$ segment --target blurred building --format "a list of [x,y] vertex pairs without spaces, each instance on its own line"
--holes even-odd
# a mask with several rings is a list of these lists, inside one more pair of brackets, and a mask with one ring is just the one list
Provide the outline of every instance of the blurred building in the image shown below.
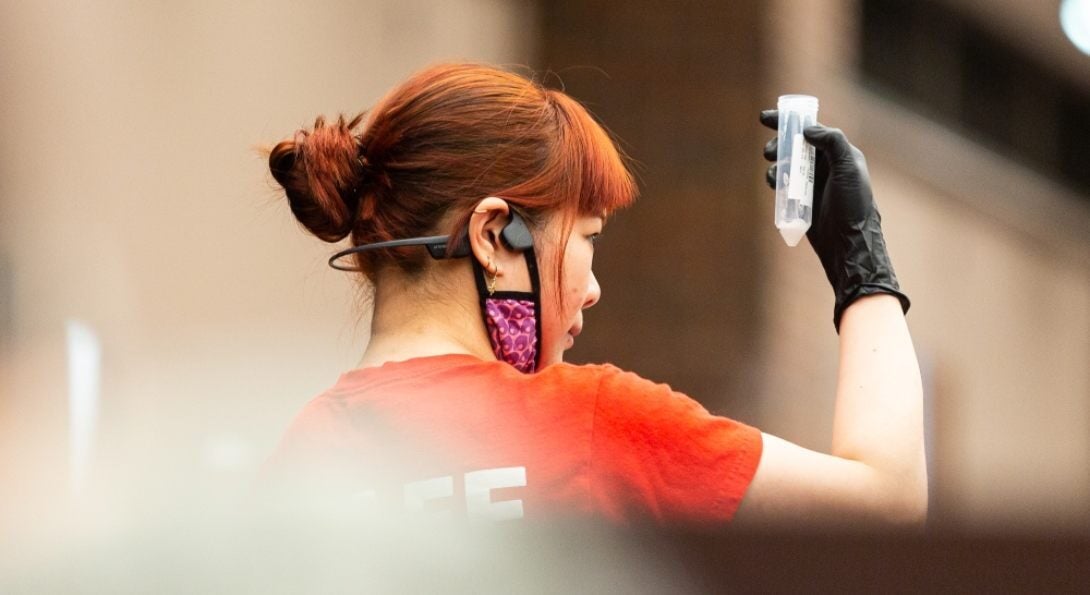
[[1057,19],[1059,2],[912,2],[896,0],[781,1],[754,3],[629,3],[619,12],[613,2],[551,2],[543,26],[549,65],[594,64],[610,74],[566,75],[572,93],[593,99],[592,107],[628,144],[643,166],[643,201],[614,225],[596,263],[604,289],[603,303],[587,317],[599,329],[577,349],[587,359],[613,361],[684,390],[723,412],[814,449],[828,449],[837,367],[837,339],[831,324],[832,296],[812,250],[786,247],[772,229],[771,193],[763,184],[759,149],[771,135],[756,124],[756,113],[784,93],[803,92],[821,98],[821,120],[844,129],[866,153],[897,272],[914,303],[909,319],[926,380],[934,522],[956,526],[1020,529],[1082,529],[1090,518],[1090,195],[1087,135],[1071,134],[1090,125],[1090,60],[1066,42]]
[[[635,162],[644,197],[610,224],[595,263],[604,294],[573,354],[574,361],[609,361],[689,393],[711,408],[817,450],[829,448],[837,362],[831,292],[809,247],[786,248],[775,231],[760,150],[771,133],[757,124],[757,113],[785,92],[820,96],[822,121],[843,128],[867,156],[894,263],[914,306],[908,318],[925,373],[936,522],[962,527],[1043,530],[1084,528],[1090,520],[1090,184],[1086,175],[1090,60],[1068,45],[1059,28],[1057,1],[778,0],[725,2],[425,0],[294,3],[273,0],[262,3],[4,3],[0,29],[0,262],[0,479],[21,489],[4,495],[33,510],[82,488],[135,505],[182,490],[198,495],[242,488],[300,406],[356,363],[367,340],[367,314],[358,308],[360,288],[324,265],[332,248],[302,233],[272,186],[256,146],[275,143],[319,115],[364,110],[393,85],[429,62],[462,58],[530,67],[583,102],[617,135]],[[72,422],[74,383],[95,384],[93,413]],[[99,377],[80,372],[79,361],[99,361]]]

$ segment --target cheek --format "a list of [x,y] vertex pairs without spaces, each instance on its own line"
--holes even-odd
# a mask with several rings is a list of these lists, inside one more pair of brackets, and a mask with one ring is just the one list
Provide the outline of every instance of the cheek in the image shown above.
[[565,285],[562,294],[558,296],[555,289],[555,282],[548,287],[544,287],[541,295],[543,320],[542,325],[543,332],[547,334],[558,334],[563,335],[571,327],[571,320],[578,308],[577,292],[569,285]]
[[574,315],[581,307],[584,302],[587,291],[587,282],[584,277],[583,279],[570,279],[566,280],[564,302],[564,314],[568,316]]
[[570,251],[563,270],[562,292],[559,296],[561,302],[556,303],[557,295],[555,285],[555,271],[553,281],[550,285],[551,293],[549,300],[552,304],[552,315],[561,319],[557,324],[564,324],[565,332],[572,323],[572,319],[582,307],[585,301],[588,290],[590,273],[588,263],[583,258],[574,258]]
[[560,352],[565,348],[567,341],[567,334],[582,303],[582,296],[581,291],[585,293],[586,281],[581,282],[566,270],[563,281],[563,293],[558,297],[556,290],[555,268],[547,280],[543,274],[541,281],[542,285],[541,299],[542,307],[542,320],[543,348],[550,352]]
[[564,350],[567,344],[567,332],[570,327],[570,323],[565,323],[566,317],[559,310],[556,298],[555,290],[551,291],[549,286],[555,287],[555,282],[547,285],[543,283],[542,301],[541,342],[539,346],[542,358],[541,362],[542,366],[548,365],[562,361]]
[[590,275],[593,253],[589,248],[580,244],[578,235],[574,233],[565,253],[563,276],[562,280],[563,290],[561,294],[557,294],[556,260],[554,254],[540,255],[539,265],[541,273],[542,329],[543,350],[546,360],[561,356],[567,345],[567,332],[575,322],[579,312],[585,304],[590,284]]
[[572,314],[581,309],[586,301],[590,285],[592,258],[592,254],[588,254],[584,251],[576,253],[575,257],[566,262],[564,286],[565,312]]

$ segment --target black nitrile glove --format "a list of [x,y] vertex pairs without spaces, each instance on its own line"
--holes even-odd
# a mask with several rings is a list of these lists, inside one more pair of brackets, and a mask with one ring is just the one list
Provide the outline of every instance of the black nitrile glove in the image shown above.
[[[804,138],[816,148],[813,213],[813,220],[807,236],[823,267],[835,293],[834,325],[838,333],[842,315],[850,304],[861,297],[878,293],[888,293],[898,297],[906,314],[911,302],[901,291],[887,251],[881,227],[881,216],[873,199],[865,157],[859,149],[850,144],[841,130],[816,124],[803,130]],[[778,110],[761,111],[760,122],[775,131],[778,125]],[[764,157],[773,163],[777,158],[777,137],[765,145]],[[777,167],[775,163],[767,170],[766,181],[775,190]]]

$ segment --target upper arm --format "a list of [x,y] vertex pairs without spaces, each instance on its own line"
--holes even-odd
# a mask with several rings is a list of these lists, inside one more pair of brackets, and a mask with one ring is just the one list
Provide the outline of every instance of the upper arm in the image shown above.
[[761,461],[734,519],[737,525],[916,525],[921,521],[927,507],[920,509],[915,494],[906,493],[906,485],[895,478],[884,477],[873,468],[863,463],[813,451],[768,434],[764,434]]
[[730,419],[712,415],[697,402],[665,385],[652,383],[626,371],[606,370],[596,404],[591,453],[594,496],[599,508],[613,519],[648,516],[663,522],[726,522],[733,515],[745,492],[760,459],[761,435],[758,430]]

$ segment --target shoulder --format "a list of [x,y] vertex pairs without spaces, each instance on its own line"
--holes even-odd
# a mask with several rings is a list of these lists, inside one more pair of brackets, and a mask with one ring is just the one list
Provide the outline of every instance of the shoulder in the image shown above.
[[596,378],[599,413],[609,416],[657,416],[671,410],[675,415],[710,415],[700,403],[687,395],[673,389],[670,385],[645,378],[633,372],[624,370],[610,364],[588,366],[588,374]]
[[761,434],[757,429],[729,418],[713,415],[699,402],[665,384],[652,381],[609,365],[596,367],[595,374],[599,380],[595,408],[592,448],[592,464],[596,498],[603,507],[619,518],[649,515],[660,520],[679,521],[730,520],[752,478],[761,455]]
[[547,367],[534,375],[521,375],[524,381],[532,384],[544,390],[561,390],[567,393],[594,396],[600,406],[609,406],[618,400],[625,401],[631,406],[638,406],[642,401],[678,398],[697,404],[683,395],[672,390],[668,385],[654,382],[644,378],[635,373],[621,369],[611,364],[579,364],[559,363]]
[[582,364],[558,363],[547,367],[530,377],[543,380],[556,380],[573,381],[589,383],[599,383],[637,385],[654,385],[654,383],[641,377],[634,373],[623,370],[611,364],[606,363],[596,364]]
[[746,426],[729,418],[713,415],[698,401],[666,384],[653,381],[610,364],[573,365],[558,364],[544,369],[540,375],[545,382],[558,383],[566,389],[566,394],[579,393],[584,399],[590,397],[594,412],[595,426],[599,429],[598,436],[602,438],[610,435],[610,429],[616,429],[629,438],[634,434],[666,436],[688,431],[696,427],[737,429]]
[[673,389],[667,384],[649,380],[633,372],[624,370],[612,364],[589,364],[577,365],[561,363],[547,367],[537,374],[530,377],[533,381],[545,384],[561,384],[571,387],[578,387],[597,396],[600,407],[609,409],[616,405],[623,404],[625,409],[631,411],[649,407],[653,409],[658,407],[669,406],[691,409],[695,412],[707,413],[702,405],[688,396]]

